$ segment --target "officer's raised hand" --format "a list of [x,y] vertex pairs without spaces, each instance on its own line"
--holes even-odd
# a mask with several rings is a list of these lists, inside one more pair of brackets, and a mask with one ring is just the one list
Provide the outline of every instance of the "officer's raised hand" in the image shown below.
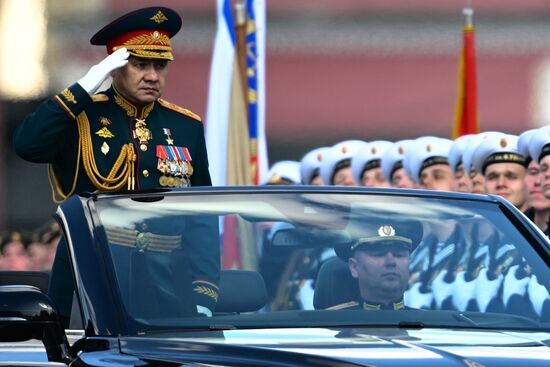
[[110,74],[114,70],[127,64],[128,62],[129,53],[126,48],[120,48],[108,56],[99,63],[91,67],[85,76],[78,81],[78,84],[91,95],[95,93],[101,85]]

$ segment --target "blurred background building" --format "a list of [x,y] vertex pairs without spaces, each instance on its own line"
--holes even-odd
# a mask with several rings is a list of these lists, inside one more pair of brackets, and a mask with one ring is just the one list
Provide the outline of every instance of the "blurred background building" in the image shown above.
[[[462,42],[463,8],[469,2],[475,10],[479,113],[481,130],[500,130],[515,134],[550,120],[550,3],[542,0],[485,0],[481,1],[437,0],[267,0],[267,136],[270,161],[299,158],[309,149],[351,138],[364,140],[413,138],[426,133],[450,138],[457,92],[458,58]],[[89,45],[89,39],[100,27],[121,14],[154,3],[146,0],[99,0],[83,2],[68,2],[64,0],[0,0],[0,139],[0,229],[38,227],[50,218],[54,211],[45,166],[24,162],[15,155],[10,141],[15,126],[42,101],[76,81],[105,56],[105,48]],[[153,4],[174,7],[183,17],[183,28],[173,41],[176,59],[171,66],[165,98],[204,116],[212,48],[216,27],[215,0],[158,1]]]

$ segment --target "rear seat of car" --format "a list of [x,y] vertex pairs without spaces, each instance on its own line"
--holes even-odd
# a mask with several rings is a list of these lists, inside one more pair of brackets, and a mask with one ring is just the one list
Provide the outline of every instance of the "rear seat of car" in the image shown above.
[[267,299],[267,292],[264,280],[260,273],[255,271],[241,270],[222,270],[220,278],[220,293],[218,302],[216,306],[216,313],[236,313],[258,311],[266,305]]

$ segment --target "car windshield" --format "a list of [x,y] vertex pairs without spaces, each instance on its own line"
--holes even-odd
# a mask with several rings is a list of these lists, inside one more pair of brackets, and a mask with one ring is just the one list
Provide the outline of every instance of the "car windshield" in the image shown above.
[[285,191],[257,191],[242,192],[177,192],[129,197],[105,196],[93,202],[99,222],[97,227],[104,231],[106,257],[111,261],[116,284],[126,316],[141,332],[174,329],[342,326],[388,326],[527,329],[548,329],[550,271],[540,255],[547,244],[531,230],[526,230],[501,203],[467,196],[450,198],[434,195],[389,194],[385,192]]

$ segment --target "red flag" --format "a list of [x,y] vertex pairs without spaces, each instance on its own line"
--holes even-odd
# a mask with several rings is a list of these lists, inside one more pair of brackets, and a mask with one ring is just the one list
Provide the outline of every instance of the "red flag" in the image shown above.
[[473,10],[470,8],[465,8],[463,12],[466,18],[466,22],[463,31],[463,48],[460,56],[458,86],[458,95],[452,137],[454,139],[462,135],[479,133],[479,127],[477,107],[477,85],[476,68],[475,45],[475,35],[473,23]]
[[222,269],[242,269],[242,264],[239,247],[238,227],[237,224],[238,218],[233,215],[229,216],[225,216],[224,221],[223,246],[222,261]]

